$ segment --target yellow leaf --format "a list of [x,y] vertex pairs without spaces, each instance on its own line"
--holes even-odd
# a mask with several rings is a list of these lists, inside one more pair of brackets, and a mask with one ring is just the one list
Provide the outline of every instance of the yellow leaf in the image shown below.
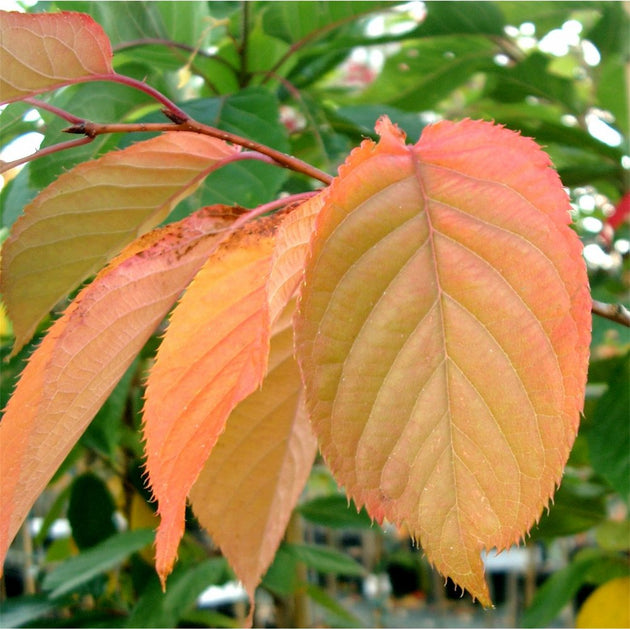
[[630,628],[630,577],[619,577],[601,585],[584,601],[577,615],[576,628]]

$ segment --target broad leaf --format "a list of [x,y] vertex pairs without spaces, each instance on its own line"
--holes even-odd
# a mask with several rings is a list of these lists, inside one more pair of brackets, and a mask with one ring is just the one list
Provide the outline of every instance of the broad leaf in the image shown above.
[[433,108],[459,86],[467,82],[474,73],[496,68],[493,58],[498,51],[497,46],[485,37],[479,36],[460,37],[456,36],[439,36],[423,39],[413,40],[403,45],[399,52],[387,58],[384,67],[379,76],[360,96],[360,103],[383,103],[405,110],[416,112]]
[[270,328],[266,282],[270,271],[275,232],[279,219],[277,215],[249,225],[228,238],[206,262],[175,309],[147,383],[144,432],[147,458],[146,467],[161,519],[156,540],[156,568],[163,582],[171,570],[184,529],[186,498],[224,427],[227,417],[235,406],[259,386],[265,374],[269,349]]
[[294,294],[302,278],[310,240],[314,225],[315,217],[324,204],[326,192],[325,191],[294,208],[283,220],[276,234],[274,251],[268,285],[268,292],[270,319],[272,324],[276,321]]
[[112,72],[111,63],[112,53],[110,43],[102,28],[87,15],[66,12],[34,14],[11,12],[0,12],[0,65],[2,72],[0,79],[0,102],[5,103],[67,85],[81,79]]
[[293,509],[308,477],[317,449],[317,444],[306,415],[298,366],[293,356],[293,336],[289,311],[279,321],[271,341],[268,371],[261,387],[237,406],[229,417],[226,428],[210,455],[190,494],[193,509],[198,519],[219,546],[245,588],[252,604],[251,617],[256,586],[271,563],[283,536]]
[[0,558],[4,558],[7,548],[34,502],[149,337],[225,233],[213,234],[213,230],[224,228],[233,220],[233,216],[217,216],[211,209],[201,211],[181,222],[146,235],[132,244],[83,290],[54,325],[32,356],[8,405],[0,426]]
[[479,551],[495,547],[503,550],[519,540],[541,515],[559,481],[577,430],[583,400],[590,338],[590,295],[578,237],[569,227],[568,199],[546,155],[531,141],[493,124],[466,120],[459,123],[443,122],[427,128],[416,146],[404,145],[404,136],[384,118],[377,127],[381,142],[364,141],[342,168],[317,219],[296,322],[296,344],[307,391],[307,404],[322,452],[338,481],[373,517],[406,524],[435,566],[487,606],[490,602]]
[[24,215],[13,225],[11,234],[3,246],[1,286],[8,314],[13,322],[16,339],[14,353],[30,338],[39,322],[59,300],[102,266],[136,237],[163,221],[179,200],[193,192],[209,171],[216,167],[218,162],[235,154],[236,149],[219,140],[191,133],[170,132],[80,165],[60,177],[35,198],[24,210]]

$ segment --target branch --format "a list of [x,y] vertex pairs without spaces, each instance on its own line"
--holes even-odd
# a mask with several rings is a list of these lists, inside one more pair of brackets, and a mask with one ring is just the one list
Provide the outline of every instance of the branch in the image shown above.
[[28,97],[21,100],[24,102],[32,105],[36,108],[40,108],[48,111],[70,123],[76,124],[81,123],[83,119],[53,105],[33,97]]
[[593,313],[625,326],[630,327],[630,310],[621,304],[610,304],[594,300],[592,302],[592,313]]
[[83,134],[89,137],[94,137],[98,135],[114,133],[147,132],[186,131],[197,133],[220,139],[270,157],[275,163],[318,180],[329,186],[332,181],[332,176],[296,158],[249,139],[197,122],[185,114],[183,119],[169,110],[163,112],[174,122],[170,123],[130,123],[100,124],[85,121],[67,128],[63,131],[68,133]]

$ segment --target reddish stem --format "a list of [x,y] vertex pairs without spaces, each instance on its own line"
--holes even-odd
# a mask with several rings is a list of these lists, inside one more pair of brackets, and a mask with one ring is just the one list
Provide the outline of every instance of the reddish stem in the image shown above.
[[15,167],[41,157],[52,154],[56,152],[90,143],[93,139],[93,137],[86,136],[86,137],[60,143],[46,147],[24,157],[8,162],[4,162],[0,164],[0,174],[10,170]]
[[296,158],[249,139],[203,124],[189,118],[182,120],[173,116],[174,123],[126,123],[104,124],[85,122],[67,128],[63,131],[69,133],[84,134],[89,137],[94,137],[98,135],[113,133],[146,132],[188,131],[217,138],[243,147],[269,157],[276,163],[318,180],[329,186],[332,181],[332,176]]

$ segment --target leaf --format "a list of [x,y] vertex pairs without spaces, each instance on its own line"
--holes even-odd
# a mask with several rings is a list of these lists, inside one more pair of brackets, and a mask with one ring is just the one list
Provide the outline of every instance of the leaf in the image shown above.
[[34,199],[24,210],[24,215],[13,225],[11,234],[3,246],[1,286],[8,313],[14,325],[15,352],[29,339],[39,322],[57,302],[81,282],[101,268],[108,260],[136,237],[163,221],[178,201],[195,190],[205,176],[220,160],[235,154],[236,149],[219,140],[192,133],[170,132],[80,165],[62,175]]
[[49,598],[56,598],[73,590],[100,574],[110,570],[123,562],[133,553],[152,543],[154,533],[150,530],[146,529],[119,533],[107,539],[89,550],[67,560],[46,576],[42,584],[42,589],[50,591]]
[[4,558],[7,548],[34,502],[149,337],[225,233],[213,234],[213,230],[228,226],[234,217],[211,208],[202,210],[187,219],[148,234],[133,243],[81,292],[51,329],[32,356],[8,405],[0,427],[0,558]]
[[299,513],[310,522],[327,527],[335,528],[368,529],[372,528],[372,521],[364,510],[358,511],[354,505],[348,502],[347,498],[342,495],[330,495],[316,498],[301,504],[298,509]]
[[630,502],[630,424],[628,420],[630,413],[630,355],[626,354],[619,361],[608,383],[608,389],[599,400],[594,412],[594,417],[587,432],[587,437],[591,462],[595,471],[603,476],[626,502]]
[[186,498],[219,436],[232,409],[259,386],[265,374],[269,349],[270,328],[266,286],[274,243],[274,233],[279,220],[277,214],[244,227],[229,238],[210,256],[175,309],[147,383],[144,428],[147,473],[161,519],[156,538],[156,568],[163,583],[170,572],[184,528]]
[[382,103],[413,112],[428,110],[434,107],[454,90],[469,80],[474,73],[495,68],[493,57],[498,51],[497,46],[485,37],[472,35],[465,37],[450,35],[407,41],[396,54],[388,57],[379,76],[360,96],[358,100],[362,103]]
[[302,278],[315,218],[323,206],[325,199],[326,192],[324,191],[309,199],[290,211],[283,220],[276,234],[274,250],[271,269],[267,286],[269,303],[270,322],[274,323],[281,314],[298,287]]
[[0,603],[0,627],[5,628],[19,628],[26,624],[51,613],[56,607],[58,603],[50,601],[43,593],[36,595],[24,595],[16,597],[11,597],[6,599]]
[[240,403],[230,415],[226,427],[212,451],[190,493],[192,508],[200,522],[219,546],[249,595],[253,613],[254,592],[262,576],[270,565],[283,536],[294,507],[307,480],[317,449],[317,443],[310,427],[303,403],[302,387],[298,367],[293,355],[293,333],[291,325],[292,310],[279,321],[271,341],[268,370],[261,387]]
[[630,575],[613,579],[598,587],[583,603],[576,617],[576,628],[630,628]]
[[598,584],[606,581],[612,577],[628,575],[630,568],[626,559],[595,549],[586,549],[579,552],[568,566],[553,573],[536,592],[532,602],[525,611],[522,618],[522,626],[528,628],[548,627],[566,604],[576,595],[582,585],[587,584]]
[[0,79],[0,104],[24,98],[95,76],[111,73],[112,53],[110,43],[101,27],[88,16],[82,14],[66,12],[33,14],[2,11],[0,15],[0,65],[2,72]]
[[377,127],[381,142],[364,141],[343,166],[317,219],[296,319],[296,347],[306,389],[308,410],[323,454],[340,485],[375,519],[405,523],[437,568],[487,606],[490,602],[479,552],[494,547],[504,549],[520,539],[536,521],[558,483],[576,433],[584,395],[590,333],[590,295],[578,236],[569,228],[568,199],[547,158],[532,141],[490,123],[465,120],[459,123],[443,122],[426,128],[418,144],[406,147],[403,135],[384,118]]
[[334,549],[311,544],[286,544],[285,547],[295,558],[304,563],[309,567],[323,573],[330,573],[351,576],[364,576],[367,572],[365,568],[350,556]]
[[94,473],[88,472],[77,477],[73,482],[68,509],[68,519],[71,526],[73,539],[80,550],[92,547],[116,533],[114,518],[116,507],[112,496],[104,482]]
[[175,572],[169,581],[169,587],[166,592],[162,592],[158,580],[154,578],[154,583],[145,589],[132,610],[126,624],[130,628],[176,628],[180,620],[189,609],[193,608],[196,601],[203,591],[212,584],[216,584],[225,571],[225,562],[223,558],[213,558],[192,566],[185,565]]

